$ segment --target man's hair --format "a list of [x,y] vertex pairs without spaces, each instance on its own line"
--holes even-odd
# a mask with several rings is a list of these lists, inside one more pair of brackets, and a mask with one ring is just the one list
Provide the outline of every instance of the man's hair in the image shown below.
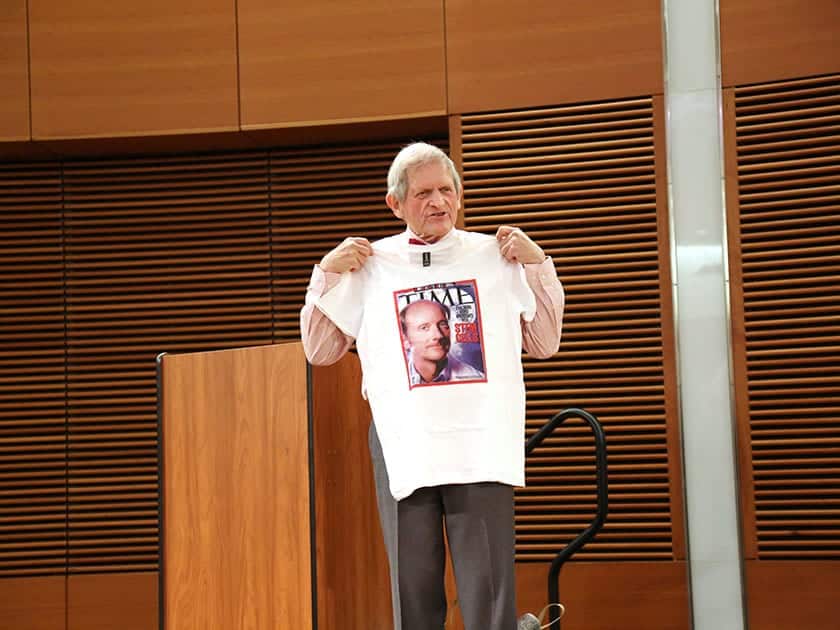
[[388,194],[394,196],[401,202],[405,200],[408,190],[408,171],[419,166],[435,162],[440,162],[447,168],[455,186],[455,192],[460,195],[461,191],[461,183],[460,178],[453,162],[442,150],[433,145],[422,142],[417,142],[405,146],[395,157],[389,169],[387,178]]
[[427,303],[433,304],[440,308],[448,322],[450,315],[450,311],[449,307],[433,300],[418,300],[407,305],[399,312],[399,317],[401,328],[404,334],[407,334],[406,314],[409,309],[416,304]]

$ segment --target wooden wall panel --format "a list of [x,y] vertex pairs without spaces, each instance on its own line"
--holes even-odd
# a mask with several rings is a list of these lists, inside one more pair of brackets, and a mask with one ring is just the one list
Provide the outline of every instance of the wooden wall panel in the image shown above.
[[840,559],[840,370],[836,358],[840,350],[840,304],[836,292],[840,255],[840,224],[835,220],[840,203],[840,75],[743,87],[726,92],[727,159],[728,192],[734,193],[728,205],[733,308],[734,372],[740,426],[745,542],[750,556],[759,559]]
[[746,594],[750,627],[757,630],[829,629],[838,626],[834,602],[840,589],[840,398],[840,303],[837,296],[837,275],[840,268],[840,225],[837,220],[840,196],[840,74],[724,89],[724,121],[733,349],[733,370],[738,426],[744,556],[746,560]]
[[65,605],[66,595],[66,581],[64,576],[51,576],[49,577],[37,577],[0,579],[0,628],[12,630],[65,630],[66,609]]
[[311,628],[312,596],[310,509],[310,459],[306,360],[300,343],[244,349],[164,356],[162,364],[163,473],[166,479],[163,505],[164,549],[162,567],[165,589],[162,605],[166,630]]
[[0,165],[0,577],[27,575],[63,574],[66,564],[66,401],[63,221],[61,172],[58,164]]
[[806,76],[840,72],[840,4],[835,0],[812,0],[805,2],[798,0],[720,0],[720,29],[722,84],[726,87]]
[[378,119],[446,113],[443,9],[441,0],[413,0],[394,3],[387,0],[346,1],[342,0],[295,0],[279,3],[273,0],[238,0],[242,117],[243,129],[343,120]]
[[125,574],[72,575],[67,578],[67,630],[158,630],[158,573],[153,573]]
[[30,140],[29,118],[29,80],[28,55],[27,0],[4,0],[0,9],[0,96],[0,142]]
[[[560,626],[565,630],[688,630],[692,627],[689,603],[688,568],[686,562],[572,562],[561,571],[559,586],[560,600],[567,609]],[[546,605],[548,564],[517,563],[517,605],[520,611],[539,611]]]
[[524,5],[506,0],[446,0],[446,23],[449,114],[527,107],[659,93],[663,92],[661,13],[659,0],[610,0],[603,2],[541,0]]
[[749,624],[749,630],[834,630],[838,627],[837,608],[837,595],[840,589],[840,561],[811,561],[803,559],[783,561],[746,561],[745,571]]
[[158,508],[156,384],[155,357],[159,352],[178,352],[266,344],[271,342],[271,317],[267,157],[265,153],[68,162],[63,170],[67,267],[68,454],[70,568],[74,573],[123,570],[154,571],[158,565]]
[[318,628],[338,628],[357,629],[389,627],[388,621],[392,618],[389,570],[377,509],[373,473],[368,444],[368,432],[371,421],[370,406],[361,396],[361,371],[357,356],[349,354],[333,367],[312,367],[312,424],[314,473],[318,595]]
[[[664,109],[650,97],[594,103],[461,116],[461,148],[465,193],[465,227],[490,234],[501,224],[517,225],[534,237],[553,258],[566,290],[566,311],[559,354],[548,360],[525,359],[528,433],[534,432],[554,414],[567,407],[582,407],[597,415],[605,427],[609,456],[610,516],[602,532],[576,556],[588,560],[680,560],[685,556],[678,428],[671,306],[664,178]],[[583,423],[569,420],[526,461],[526,488],[517,491],[517,560],[548,561],[590,523],[596,508],[593,438]]]
[[198,3],[187,0],[117,0],[103,4],[94,0],[29,0],[30,24],[33,139],[154,134],[238,129],[235,11],[233,0],[208,0]]

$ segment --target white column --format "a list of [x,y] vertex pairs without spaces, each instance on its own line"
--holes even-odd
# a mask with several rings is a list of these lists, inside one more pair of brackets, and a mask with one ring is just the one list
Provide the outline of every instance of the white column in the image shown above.
[[692,612],[694,630],[744,630],[743,598],[734,437],[734,407],[731,387],[728,284],[723,196],[724,192],[717,3],[713,0],[662,0],[665,25],[665,98],[667,121],[669,200],[674,268],[674,289],[685,482]]

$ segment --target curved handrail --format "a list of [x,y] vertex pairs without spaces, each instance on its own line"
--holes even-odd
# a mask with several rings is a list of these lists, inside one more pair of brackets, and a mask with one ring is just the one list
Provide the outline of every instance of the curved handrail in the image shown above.
[[[534,435],[527,442],[525,448],[526,457],[538,446],[561,424],[569,417],[580,417],[593,429],[596,445],[597,509],[596,516],[589,526],[570,543],[560,551],[552,562],[548,577],[548,603],[559,602],[559,573],[564,563],[596,535],[607,519],[608,509],[607,461],[605,434],[600,423],[594,415],[582,409],[576,408],[568,408],[556,414]],[[549,612],[550,628],[556,628],[554,624],[559,622],[559,614],[556,607],[551,607]]]

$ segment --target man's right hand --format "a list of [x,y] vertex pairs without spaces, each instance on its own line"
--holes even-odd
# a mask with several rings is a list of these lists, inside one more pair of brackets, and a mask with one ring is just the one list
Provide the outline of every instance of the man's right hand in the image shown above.
[[346,271],[356,271],[362,267],[367,259],[373,252],[370,242],[366,239],[361,237],[348,237],[335,248],[325,255],[318,266],[325,272],[342,273]]

